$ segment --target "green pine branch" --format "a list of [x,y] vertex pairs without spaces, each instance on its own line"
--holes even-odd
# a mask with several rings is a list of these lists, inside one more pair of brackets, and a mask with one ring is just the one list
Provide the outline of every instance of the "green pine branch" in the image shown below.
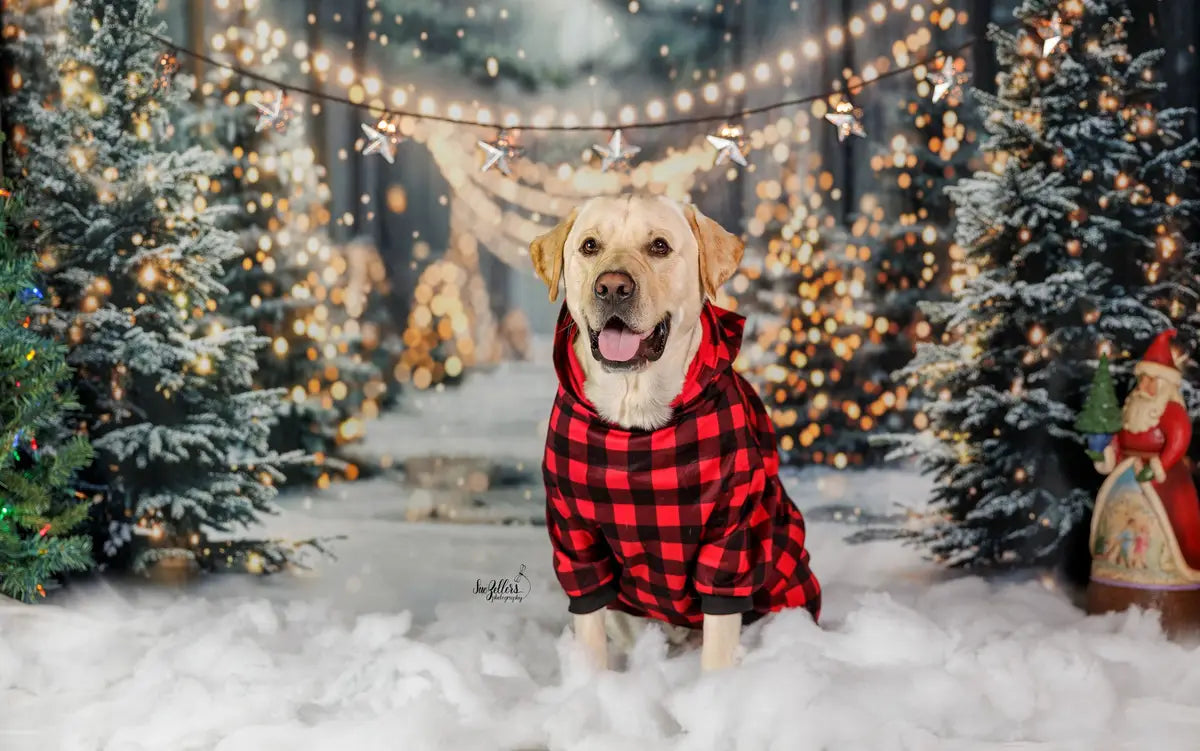
[[37,333],[30,325],[34,316],[34,254],[18,240],[14,218],[21,213],[20,202],[6,197],[0,211],[0,374],[0,440],[4,440],[0,457],[0,593],[29,603],[54,586],[56,577],[65,572],[85,570],[91,566],[91,542],[86,536],[75,533],[87,516],[89,507],[76,496],[71,484],[76,472],[90,463],[93,449],[83,436],[65,436],[64,424],[67,413],[77,405],[69,389],[70,371],[63,348]]

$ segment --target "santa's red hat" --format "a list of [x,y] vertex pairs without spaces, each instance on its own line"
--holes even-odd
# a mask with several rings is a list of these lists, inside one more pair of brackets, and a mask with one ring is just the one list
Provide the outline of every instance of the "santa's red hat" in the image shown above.
[[1177,333],[1175,329],[1169,329],[1160,333],[1152,342],[1143,358],[1134,368],[1135,375],[1151,375],[1165,380],[1176,386],[1180,385],[1182,381],[1182,375],[1175,362],[1169,345]]

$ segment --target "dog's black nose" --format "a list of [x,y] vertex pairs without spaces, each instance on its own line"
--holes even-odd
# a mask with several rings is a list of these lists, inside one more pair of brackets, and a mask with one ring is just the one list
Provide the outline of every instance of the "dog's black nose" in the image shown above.
[[608,302],[618,302],[626,300],[633,295],[636,287],[634,280],[630,275],[622,271],[608,271],[599,275],[594,286],[594,294],[598,299]]

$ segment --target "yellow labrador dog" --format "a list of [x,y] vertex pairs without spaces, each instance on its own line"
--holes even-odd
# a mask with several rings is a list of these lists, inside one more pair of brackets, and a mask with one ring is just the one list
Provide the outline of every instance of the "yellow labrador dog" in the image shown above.
[[[649,617],[702,632],[701,663],[705,671],[733,664],[742,624],[768,611],[820,601],[816,581],[808,572],[802,521],[778,483],[774,435],[758,398],[731,366],[740,342],[742,319],[706,302],[740,265],[744,243],[693,207],[657,195],[592,198],[551,231],[532,241],[530,252],[536,273],[549,286],[551,302],[566,290],[554,351],[560,386],[551,418],[545,465],[548,528],[555,548],[555,571],[570,598],[576,639],[597,666],[608,666],[606,612]],[[753,490],[738,493],[738,482]]]

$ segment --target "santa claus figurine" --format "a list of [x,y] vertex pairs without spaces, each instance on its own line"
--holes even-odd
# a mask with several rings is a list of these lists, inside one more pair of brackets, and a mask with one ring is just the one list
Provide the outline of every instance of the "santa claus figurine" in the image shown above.
[[1173,359],[1170,344],[1177,332],[1173,329],[1162,332],[1152,343],[1141,361],[1135,367],[1137,385],[1124,402],[1122,428],[1103,452],[1103,459],[1095,464],[1097,471],[1107,475],[1125,458],[1133,457],[1138,482],[1151,484],[1161,501],[1170,521],[1181,552],[1190,568],[1200,569],[1200,502],[1192,476],[1191,462],[1186,455],[1192,437],[1192,428],[1181,394],[1182,375]]

